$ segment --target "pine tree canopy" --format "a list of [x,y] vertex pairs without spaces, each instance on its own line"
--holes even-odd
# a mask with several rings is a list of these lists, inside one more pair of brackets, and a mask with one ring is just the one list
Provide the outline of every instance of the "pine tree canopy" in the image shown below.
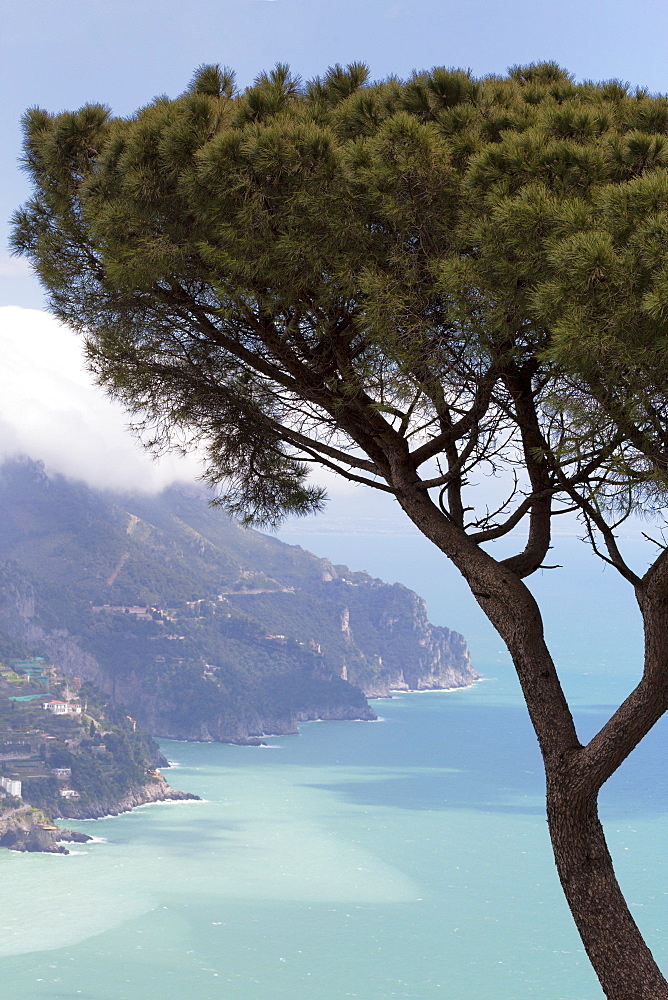
[[35,197],[15,216],[14,247],[35,265],[58,316],[86,334],[91,364],[101,382],[136,414],[155,446],[196,441],[208,448],[210,473],[233,512],[263,522],[318,508],[324,494],[305,480],[313,461],[395,493],[385,438],[436,489],[465,480],[467,469],[483,461],[490,472],[515,461],[518,380],[528,377],[539,417],[533,449],[543,468],[533,492],[569,492],[585,479],[597,505],[654,497],[665,481],[668,447],[662,388],[668,361],[668,101],[614,82],[577,84],[555,64],[539,64],[480,80],[446,68],[371,84],[363,65],[335,66],[323,77],[305,84],[280,65],[240,93],[229,70],[203,65],[179,99],[159,98],[126,120],[98,105],[55,116],[34,108],[25,116],[25,166],[35,183]]

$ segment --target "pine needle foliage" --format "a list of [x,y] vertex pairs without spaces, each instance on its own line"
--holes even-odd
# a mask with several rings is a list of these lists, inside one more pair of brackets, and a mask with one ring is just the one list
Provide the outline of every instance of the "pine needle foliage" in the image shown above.
[[[222,483],[227,475],[250,499],[274,488],[277,502],[271,518],[263,499],[256,510],[261,521],[320,505],[322,493],[305,485],[304,456],[289,435],[289,427],[336,424],[336,403],[312,394],[305,412],[284,369],[290,358],[312,368],[313,378],[342,392],[378,395],[375,352],[383,351],[392,372],[389,391],[398,403],[425,385],[414,365],[447,340],[450,357],[465,350],[509,354],[543,366],[553,406],[565,413],[577,401],[580,429],[584,395],[592,426],[633,420],[636,447],[626,466],[634,481],[663,482],[668,430],[653,401],[651,420],[641,401],[645,387],[654,393],[668,362],[665,247],[668,212],[668,99],[631,91],[618,81],[579,84],[554,62],[511,68],[507,77],[476,79],[468,72],[443,68],[373,83],[365,65],[335,66],[305,85],[284,64],[262,74],[243,92],[236,91],[233,71],[217,65],[199,67],[181,98],[159,98],[128,119],[115,119],[100,105],[54,116],[35,108],[25,117],[25,167],[35,183],[35,196],[15,217],[14,248],[32,259],[59,317],[87,334],[93,366],[102,382],[168,442],[172,427],[210,445],[210,478]],[[193,395],[188,381],[205,361],[216,371]],[[265,354],[266,370],[251,377],[246,351]],[[337,427],[342,451],[360,446]],[[260,381],[262,400],[238,392]],[[233,510],[254,516],[234,492]],[[614,385],[617,402],[612,416],[606,403]],[[155,367],[148,382],[137,373],[152,362]],[[435,408],[427,393],[417,409]],[[270,367],[284,371],[277,385]],[[618,448],[614,467],[625,464]],[[234,424],[244,414],[244,433]]]

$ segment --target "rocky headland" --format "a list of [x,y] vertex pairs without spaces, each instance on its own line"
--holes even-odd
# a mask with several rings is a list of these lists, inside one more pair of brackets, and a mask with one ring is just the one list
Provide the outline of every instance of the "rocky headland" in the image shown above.
[[97,799],[89,800],[85,806],[74,804],[68,809],[67,819],[95,819],[111,816],[115,816],[141,806],[159,802],[167,802],[200,800],[200,796],[188,792],[184,792],[173,789],[162,775],[157,775],[146,783],[132,788],[117,800],[111,796],[101,796]]
[[43,811],[34,808],[25,802],[20,805],[6,810],[0,806],[0,847],[23,852],[69,853],[59,842],[66,832],[59,829]]
[[[0,803],[0,847],[21,852],[31,852],[69,854],[64,843],[87,843],[92,837],[79,831],[61,828],[45,811],[24,802],[18,805],[7,808]],[[85,806],[77,804],[68,810],[67,819],[96,819],[108,816],[114,816],[140,806],[153,803],[189,800],[198,800],[199,796],[172,789],[164,778],[159,776],[149,783],[135,787],[118,800],[110,796],[105,796]]]
[[478,678],[462,635],[429,622],[424,601],[401,584],[389,584],[243,527],[208,505],[208,496],[199,489],[173,487],[154,497],[100,493],[58,476],[50,477],[40,464],[23,458],[0,467],[0,659],[3,632],[9,642],[47,657],[65,676],[92,684],[151,734],[176,739],[255,743],[266,734],[293,734],[302,720],[375,719],[367,697],[388,697],[392,690],[426,690],[468,686]]

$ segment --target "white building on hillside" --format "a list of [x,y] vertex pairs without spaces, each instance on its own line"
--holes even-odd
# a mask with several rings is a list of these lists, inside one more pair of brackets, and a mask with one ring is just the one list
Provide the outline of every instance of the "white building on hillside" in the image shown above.
[[70,713],[77,714],[81,714],[82,710],[81,704],[75,702],[71,702],[56,700],[52,700],[43,703],[43,709],[51,712],[57,715],[64,715]]
[[21,797],[22,788],[22,784],[20,780],[10,779],[0,775],[0,788],[2,788],[10,795]]
[[57,715],[63,715],[68,713],[68,703],[64,701],[54,700],[43,703],[43,709],[51,712]]

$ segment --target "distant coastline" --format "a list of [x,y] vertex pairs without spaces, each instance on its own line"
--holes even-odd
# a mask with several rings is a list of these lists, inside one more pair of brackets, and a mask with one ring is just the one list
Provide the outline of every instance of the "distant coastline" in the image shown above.
[[[479,683],[489,679],[482,676],[478,676],[469,682],[463,684],[447,687],[419,688],[396,688],[390,689],[389,698],[395,695],[408,694],[450,693],[470,689]],[[372,700],[382,700],[383,695],[377,698]]]

